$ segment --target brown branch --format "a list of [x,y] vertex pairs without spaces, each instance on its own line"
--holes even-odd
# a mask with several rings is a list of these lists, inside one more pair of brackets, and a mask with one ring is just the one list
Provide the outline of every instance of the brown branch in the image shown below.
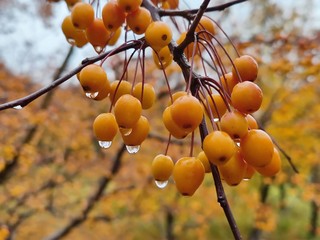
[[103,196],[103,193],[105,189],[109,183],[113,178],[114,175],[119,171],[121,164],[121,160],[126,148],[124,144],[122,144],[115,157],[111,170],[111,175],[109,176],[104,176],[99,179],[96,189],[90,197],[88,198],[86,206],[82,211],[80,215],[70,220],[70,222],[64,226],[64,227],[45,239],[48,240],[57,240],[67,235],[75,228],[79,225],[83,223],[88,217],[89,213],[91,212],[94,207],[96,202]]
[[[213,165],[210,161],[211,170],[215,185],[217,196],[218,201],[223,209],[226,217],[233,234],[235,240],[239,240],[242,239],[241,235],[234,218],[225,193],[221,180],[219,172],[217,166]],[[199,127],[202,143],[204,139],[208,134],[208,131],[206,126],[205,119],[203,119],[203,120]]]
[[[6,162],[4,167],[0,172],[0,184],[2,184],[6,180],[17,164],[19,160],[21,151],[24,145],[30,143],[38,129],[39,125],[34,125],[30,126],[23,140],[17,150],[14,156],[10,162]],[[73,52],[73,47],[71,47],[68,52],[62,65],[57,70],[55,74],[53,79],[54,79],[60,76],[64,71],[66,67],[68,62],[70,59]],[[46,109],[51,101],[53,95],[52,91],[50,94],[45,97],[41,105],[40,106],[40,110],[42,110]],[[14,106],[20,105],[23,106],[19,103],[13,103]],[[2,105],[6,105],[6,104],[10,105],[9,103],[4,104]],[[29,96],[25,97],[23,98],[29,98],[27,97]]]
[[51,91],[60,85],[68,80],[79,72],[81,71],[81,69],[88,65],[96,62],[100,60],[105,58],[107,56],[111,56],[132,48],[136,48],[140,47],[143,42],[138,40],[137,41],[133,41],[129,43],[126,43],[115,49],[104,53],[99,55],[95,57],[89,58],[83,60],[81,65],[77,67],[73,70],[65,75],[55,80],[49,85],[42,88],[35,92],[31,93],[31,94],[19,99],[8,102],[0,105],[0,111],[11,108],[18,107],[23,107],[27,105],[41,96]]
[[[193,19],[195,14],[197,13],[199,9],[181,10],[168,10],[160,9],[159,12],[159,14],[161,17],[166,16],[178,16],[183,17],[187,19],[192,20]],[[212,7],[209,7],[204,11],[207,12],[222,11],[234,5],[244,2],[249,1],[247,0],[237,0],[233,1]]]

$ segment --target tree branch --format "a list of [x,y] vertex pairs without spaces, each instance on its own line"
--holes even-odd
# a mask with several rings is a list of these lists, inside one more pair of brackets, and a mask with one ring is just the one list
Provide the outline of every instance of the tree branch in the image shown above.
[[106,176],[101,177],[98,182],[96,189],[92,195],[88,198],[86,206],[82,211],[80,215],[74,218],[67,224],[61,229],[54,233],[50,236],[44,239],[47,240],[57,240],[67,235],[75,228],[79,225],[83,223],[88,217],[89,214],[94,207],[95,203],[101,198],[105,189],[115,174],[119,171],[121,164],[121,160],[126,148],[124,144],[122,144],[115,157],[111,170],[111,175],[106,177]]
[[81,69],[88,65],[96,62],[100,60],[105,58],[107,56],[111,56],[124,51],[132,48],[136,48],[140,47],[143,42],[139,40],[138,40],[127,43],[126,43],[117,48],[113,50],[106,52],[95,57],[89,58],[83,60],[80,66],[76,67],[75,69],[63,76],[55,80],[49,85],[40,89],[37,91],[31,94],[19,99],[5,103],[0,105],[0,111],[7,109],[16,107],[20,108],[25,106],[27,105],[36,99],[54,89],[71,78],[71,77],[75,75],[79,72],[81,71]]

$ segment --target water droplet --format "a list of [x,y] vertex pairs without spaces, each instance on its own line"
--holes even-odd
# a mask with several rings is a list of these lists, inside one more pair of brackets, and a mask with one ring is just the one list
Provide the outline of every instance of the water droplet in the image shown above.
[[235,141],[236,144],[239,148],[240,146],[240,142],[239,141]]
[[67,41],[69,44],[74,45],[75,45],[76,41],[72,38],[68,38]]
[[243,181],[249,181],[251,179],[247,178],[243,178]]
[[103,47],[99,46],[95,46],[94,48],[95,50],[98,54],[102,52],[103,51]]
[[132,128],[121,128],[120,126],[119,130],[121,133],[122,134],[125,136],[131,135],[129,134],[132,132]]
[[137,153],[139,151],[140,147],[140,145],[132,146],[126,145],[126,150],[127,148],[128,153],[133,154]]
[[14,109],[19,110],[23,109],[24,108],[20,105],[17,105],[13,107]]
[[100,93],[98,92],[86,92],[85,94],[88,98],[93,99],[96,97],[98,97],[96,96]]
[[168,183],[168,179],[167,181],[159,181],[155,180],[155,184],[156,184],[158,188],[162,189],[166,187]]
[[219,122],[220,119],[218,118],[214,118],[214,122]]
[[112,141],[99,141],[99,144],[101,148],[105,148],[106,149],[110,147],[112,143]]

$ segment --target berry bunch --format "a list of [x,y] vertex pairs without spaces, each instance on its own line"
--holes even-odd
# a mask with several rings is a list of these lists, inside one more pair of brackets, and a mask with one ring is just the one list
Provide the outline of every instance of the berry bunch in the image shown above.
[[[238,184],[244,179],[250,179],[256,171],[264,176],[273,176],[281,169],[281,160],[278,152],[271,138],[265,131],[261,130],[252,114],[259,110],[262,104],[263,94],[256,82],[258,74],[258,63],[252,56],[239,54],[233,61],[223,48],[232,66],[225,66],[215,43],[223,49],[222,45],[217,39],[217,25],[210,17],[202,16],[198,23],[194,27],[194,39],[188,41],[188,31],[180,31],[180,36],[176,41],[178,46],[187,45],[180,51],[185,54],[184,64],[191,62],[190,72],[186,67],[183,74],[191,78],[186,79],[187,87],[185,91],[172,92],[169,87],[170,102],[163,112],[162,117],[164,126],[170,134],[169,143],[172,136],[178,139],[183,139],[190,134],[193,147],[195,129],[209,121],[213,130],[207,134],[202,134],[202,151],[194,157],[192,149],[189,156],[183,156],[175,162],[168,154],[168,147],[164,154],[159,154],[153,159],[151,169],[157,185],[161,188],[165,187],[172,176],[179,192],[183,195],[192,196],[201,184],[206,173],[211,172],[212,167],[217,166],[221,177],[226,183],[233,186]],[[114,45],[120,36],[122,27],[127,31],[131,31],[136,35],[143,35],[139,42],[138,52],[143,52],[146,47],[151,47],[153,51],[152,58],[155,65],[165,73],[166,68],[173,62],[173,36],[171,28],[167,23],[158,20],[153,21],[151,12],[146,8],[142,7],[142,0],[110,0],[102,7],[101,18],[96,17],[98,15],[91,4],[75,1],[66,1],[71,11],[70,15],[65,18],[62,24],[62,30],[68,42],[80,47],[89,42],[98,53],[102,53],[108,45]],[[156,93],[152,85],[146,82],[144,78],[144,55],[139,57],[137,62],[141,65],[142,75],[142,80],[136,84],[136,75],[132,83],[123,79],[125,74],[120,79],[110,82],[102,65],[108,56],[99,64],[90,64],[82,68],[78,76],[79,81],[87,97],[97,100],[109,98],[111,107],[109,113],[102,113],[93,121],[93,131],[101,147],[108,148],[119,131],[129,153],[136,153],[148,135],[150,128],[148,119],[142,115],[143,109],[150,109],[156,100]],[[204,53],[209,55],[212,63],[211,68],[217,73],[217,78],[205,76],[192,75],[192,66],[196,56],[203,58]],[[167,9],[174,9],[178,7],[179,0],[169,0],[161,1],[153,0],[154,5]],[[125,63],[124,73],[129,63]]]

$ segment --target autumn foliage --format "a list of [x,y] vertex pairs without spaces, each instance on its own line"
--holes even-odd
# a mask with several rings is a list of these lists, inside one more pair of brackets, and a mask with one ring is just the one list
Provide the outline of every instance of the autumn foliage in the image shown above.
[[[48,1],[51,6],[63,3],[69,10],[69,15],[62,20],[61,29],[66,43],[72,46],[66,59],[68,63],[75,47],[81,49],[89,47],[95,52],[95,56],[84,59],[66,75],[64,63],[54,76],[51,86],[44,86],[9,71],[4,64],[0,68],[0,195],[0,227],[0,239],[149,239],[237,239],[284,238],[297,239],[318,236],[317,218],[320,177],[318,173],[319,107],[319,35],[300,37],[294,31],[284,34],[278,29],[271,29],[269,34],[252,34],[247,41],[237,35],[231,39],[229,35],[210,13],[220,10],[240,7],[242,1],[235,1],[210,8],[207,1],[203,1],[200,8],[179,11],[180,1],[119,1]],[[310,214],[301,217],[303,224],[294,223],[295,216],[303,214],[310,205]],[[55,88],[69,79],[72,84],[62,88]],[[175,19],[181,16],[184,23],[180,26]],[[33,98],[32,92],[40,94]]]

